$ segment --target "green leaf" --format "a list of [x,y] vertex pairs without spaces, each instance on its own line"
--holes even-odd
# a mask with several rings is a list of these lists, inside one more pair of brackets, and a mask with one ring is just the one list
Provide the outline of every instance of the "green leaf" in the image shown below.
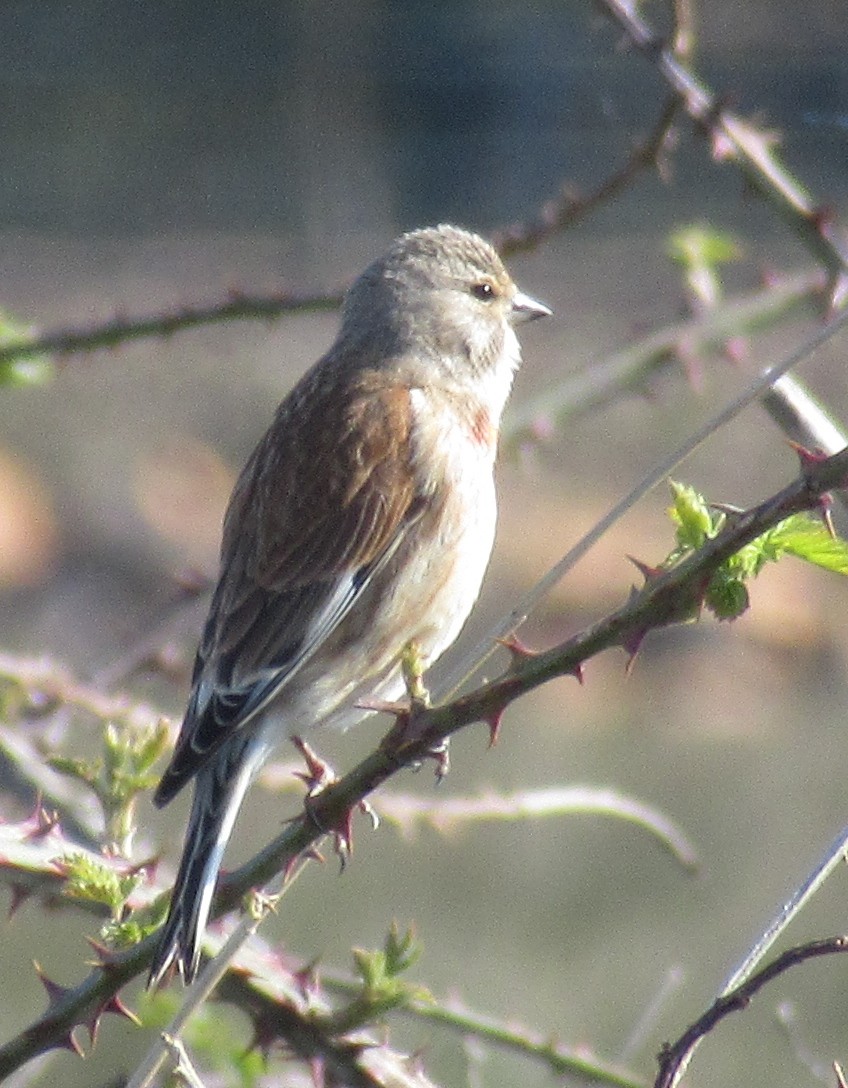
[[834,537],[820,520],[804,514],[797,514],[783,521],[768,534],[767,544],[777,553],[789,554],[827,570],[844,575],[848,575],[848,542],[838,537]]
[[[746,545],[720,565],[711,578],[704,597],[704,604],[719,619],[735,619],[749,607],[750,600],[745,581],[758,575],[767,563],[777,561],[785,555],[791,555],[833,572],[848,575],[848,542],[832,536],[827,527],[818,519],[806,514],[797,514],[791,516]],[[711,509],[702,495],[689,486],[670,481],[673,503],[668,512],[676,528],[677,546],[662,564],[668,570],[718,534],[726,520],[726,514]]]
[[732,620],[738,618],[749,606],[750,600],[748,590],[739,578],[725,578],[717,577],[712,580],[705,595],[705,604],[719,620]]
[[138,873],[120,874],[106,864],[101,863],[82,853],[69,853],[60,860],[66,880],[65,889],[69,896],[91,902],[97,902],[107,906],[115,920],[119,917],[126,901],[141,879]]
[[362,981],[361,990],[349,1004],[333,1013],[326,1021],[334,1033],[342,1033],[375,1021],[391,1010],[407,1005],[413,1001],[427,1001],[432,999],[427,990],[406,982],[401,976],[416,962],[422,951],[412,928],[401,934],[394,922],[382,949],[370,951],[354,948],[353,953],[356,972]]
[[[52,378],[56,369],[51,357],[47,355],[37,355],[9,359],[0,364],[0,385],[8,385],[16,387],[43,384]],[[0,310],[0,346],[18,343],[32,337],[32,330],[20,323],[4,312]]]
[[741,253],[740,248],[732,236],[703,225],[690,225],[674,232],[669,240],[668,251],[671,257],[682,266],[687,287],[692,296],[703,307],[709,309],[715,306],[722,296],[722,285],[719,266],[738,259]]
[[694,488],[669,480],[669,485],[672,492],[673,503],[668,512],[670,517],[677,527],[677,539],[679,547],[688,551],[698,548],[709,538],[714,537],[723,523],[723,517],[710,510],[704,498]]
[[679,228],[671,234],[668,245],[668,252],[671,258],[688,269],[699,267],[716,268],[720,265],[738,261],[742,254],[741,248],[734,236],[703,224],[691,224],[684,227]]

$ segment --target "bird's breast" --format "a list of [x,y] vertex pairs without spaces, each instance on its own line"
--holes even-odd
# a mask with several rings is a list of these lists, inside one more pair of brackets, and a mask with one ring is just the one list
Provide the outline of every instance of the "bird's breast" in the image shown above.
[[486,407],[479,403],[456,403],[455,398],[421,394],[412,390],[414,460],[421,485],[429,499],[427,509],[412,536],[408,567],[411,578],[420,579],[424,607],[420,616],[421,632],[417,637],[425,657],[433,660],[454,641],[476,600],[491,553],[495,534],[496,506],[493,472],[497,430]]
[[377,699],[391,701],[403,697],[404,687],[399,664],[406,646],[413,641],[426,668],[455,641],[477,598],[490,557],[495,534],[496,508],[493,474],[494,446],[474,432],[473,415],[458,413],[450,402],[434,403],[433,396],[414,389],[410,391],[410,457],[421,501],[420,513],[405,530],[390,560],[377,572],[358,601],[317,655],[301,671],[285,692],[285,732],[291,735],[320,722],[344,729],[363,716],[359,704]]

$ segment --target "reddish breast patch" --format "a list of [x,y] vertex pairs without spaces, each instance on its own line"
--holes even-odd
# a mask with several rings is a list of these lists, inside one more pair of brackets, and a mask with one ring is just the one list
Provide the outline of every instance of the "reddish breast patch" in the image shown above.
[[497,438],[497,428],[493,425],[489,414],[483,407],[477,410],[472,419],[471,428],[471,434],[474,442],[486,448],[492,447],[496,444]]

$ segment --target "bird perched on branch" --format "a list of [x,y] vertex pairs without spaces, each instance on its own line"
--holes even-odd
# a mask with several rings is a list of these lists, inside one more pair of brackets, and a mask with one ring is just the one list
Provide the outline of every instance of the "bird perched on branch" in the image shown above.
[[395,701],[403,695],[402,658],[411,645],[426,668],[456,639],[475,601],[492,551],[496,516],[493,470],[500,419],[521,354],[513,326],[551,311],[518,290],[494,249],[479,237],[450,225],[405,233],[354,282],[347,295],[337,341],[285,398],[236,483],[224,523],[220,573],[195,661],[192,689],[175,751],[153,798],[162,807],[194,778],[194,795],[184,849],[167,918],[149,975],[154,986],[175,968],[187,982],[194,977],[221,859],[247,786],[275,745],[317,726],[346,728],[366,715],[362,701]]

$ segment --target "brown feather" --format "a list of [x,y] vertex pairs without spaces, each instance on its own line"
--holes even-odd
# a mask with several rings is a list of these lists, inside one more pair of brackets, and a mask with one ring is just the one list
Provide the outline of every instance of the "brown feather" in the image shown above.
[[355,572],[380,557],[418,510],[418,488],[410,453],[411,408],[409,390],[385,373],[355,370],[336,382],[318,382],[315,370],[307,374],[281,405],[272,424],[256,448],[236,484],[225,520],[221,558],[221,577],[199,654],[205,662],[238,654],[237,682],[269,664],[264,654],[279,633],[282,616],[266,615],[271,599]]
[[[313,389],[309,397],[300,397],[297,391],[286,401],[243,472],[235,490],[226,519],[222,552],[222,571],[233,565],[237,579],[245,578],[266,590],[279,592],[363,566],[378,556],[392,539],[415,496],[416,483],[409,455],[410,407],[408,390],[389,384],[386,376],[373,372],[353,373],[346,389]],[[303,435],[309,436],[309,446],[303,446]]]

